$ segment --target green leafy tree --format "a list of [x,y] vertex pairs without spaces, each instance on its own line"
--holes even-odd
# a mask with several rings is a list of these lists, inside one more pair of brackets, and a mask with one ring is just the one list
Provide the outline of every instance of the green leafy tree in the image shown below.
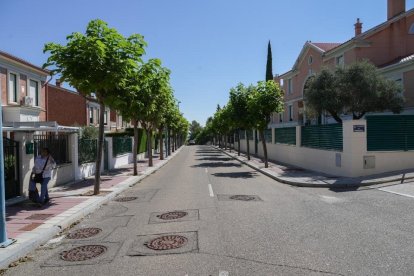
[[[230,97],[229,102],[232,107],[231,119],[232,119],[238,132],[250,130],[253,126],[252,116],[249,112],[248,105],[249,93],[253,90],[250,88],[246,88],[241,82],[235,88],[230,89]],[[250,150],[249,141],[246,137],[247,155],[249,161],[250,159]],[[240,155],[240,139],[238,145],[238,155]]]
[[271,115],[276,112],[279,113],[283,111],[283,96],[282,91],[279,86],[272,80],[265,82],[260,80],[255,87],[249,95],[248,104],[249,113],[252,114],[253,120],[256,128],[259,132],[260,137],[262,141],[265,163],[265,167],[268,168],[268,156],[265,137],[264,134],[264,130],[267,129],[270,122]]
[[327,70],[322,70],[311,82],[308,89],[305,92],[305,102],[307,107],[319,114],[326,110],[337,122],[342,123],[341,113],[351,113],[354,120],[360,119],[368,112],[381,112],[386,110],[390,110],[395,113],[399,113],[403,109],[404,100],[401,94],[401,87],[394,81],[385,78],[378,70],[375,66],[367,61],[361,61],[344,68],[337,68],[335,72],[331,72]]
[[123,86],[126,81],[126,76],[129,76],[131,71],[136,70],[137,63],[141,61],[141,56],[145,53],[144,48],[146,44],[141,35],[137,34],[125,37],[119,33],[116,29],[108,27],[107,23],[101,20],[92,20],[87,26],[85,34],[77,32],[70,34],[67,38],[67,44],[63,45],[52,43],[47,43],[44,48],[44,52],[48,52],[50,55],[44,67],[51,67],[51,73],[60,75],[61,80],[67,82],[85,96],[95,95],[100,106],[100,111],[98,149],[95,178],[94,195],[99,194],[101,166],[102,159],[104,130],[104,115],[105,105],[111,106],[111,102],[108,100],[118,88]]
[[194,140],[196,137],[202,130],[203,129],[201,125],[197,121],[193,120],[190,125],[190,140]]
[[355,63],[350,66],[343,69],[339,67],[336,72],[337,84],[337,88],[343,103],[344,111],[352,113],[354,119],[360,119],[368,112],[380,112],[388,109],[395,113],[399,113],[403,107],[404,100],[401,94],[401,88],[395,81],[387,79],[383,76],[373,64],[367,61],[364,61]]
[[272,62],[272,55],[271,44],[269,40],[268,45],[267,57],[266,70],[266,81],[273,80]]
[[321,123],[320,119],[323,112],[326,111],[330,113],[337,122],[342,122],[339,114],[343,111],[343,100],[340,95],[338,89],[336,89],[337,82],[335,74],[327,69],[323,69],[316,77],[313,77],[308,80],[309,86],[305,91],[304,95],[306,104],[307,114],[314,114],[318,119],[318,123]]

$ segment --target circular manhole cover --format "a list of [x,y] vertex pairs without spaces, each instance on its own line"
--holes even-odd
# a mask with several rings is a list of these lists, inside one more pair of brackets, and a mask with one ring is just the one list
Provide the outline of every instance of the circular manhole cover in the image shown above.
[[165,235],[167,236],[162,236],[154,239],[144,244],[146,246],[150,249],[155,250],[168,250],[180,248],[186,244],[188,240],[186,237],[177,235]]
[[107,251],[107,247],[100,245],[83,245],[85,246],[81,246],[73,248],[67,251],[63,251],[60,255],[62,260],[72,262],[84,261],[95,258],[103,254]]
[[255,199],[255,197],[246,195],[233,195],[235,196],[230,196],[230,199],[234,200],[247,201],[251,201]]
[[161,214],[162,215],[157,215],[158,218],[164,220],[172,220],[182,218],[188,215],[188,213],[183,211],[172,211],[174,212],[169,212]]
[[115,201],[120,202],[126,202],[135,200],[139,197],[120,197],[116,199],[115,200]]
[[96,235],[103,231],[99,228],[83,228],[81,229],[76,230],[73,232],[69,233],[66,237],[69,239],[83,239],[91,237]]

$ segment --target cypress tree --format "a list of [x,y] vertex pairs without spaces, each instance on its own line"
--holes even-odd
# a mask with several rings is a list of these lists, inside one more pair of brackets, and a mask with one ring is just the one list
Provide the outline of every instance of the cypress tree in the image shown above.
[[272,63],[272,57],[271,44],[269,39],[268,46],[267,60],[266,69],[266,81],[271,80],[273,80]]

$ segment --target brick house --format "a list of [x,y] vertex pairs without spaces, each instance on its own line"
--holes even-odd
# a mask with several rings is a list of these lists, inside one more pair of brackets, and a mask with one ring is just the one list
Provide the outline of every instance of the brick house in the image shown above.
[[[99,127],[100,105],[94,97],[85,97],[77,91],[62,87],[61,82],[57,79],[55,85],[48,83],[46,87],[47,101],[47,117],[48,121],[56,121],[59,125],[72,126],[90,126]],[[106,133],[107,132],[119,131],[125,128],[128,124],[123,121],[121,115],[117,112],[107,107],[105,110],[104,121]]]
[[49,74],[49,71],[43,69],[24,60],[10,54],[0,51],[0,82],[1,96],[3,111],[3,122],[25,122],[46,121],[46,97],[44,85]]
[[[414,114],[414,9],[406,11],[406,0],[387,0],[388,8],[388,16],[386,21],[364,32],[362,28],[362,22],[358,18],[354,26],[356,36],[343,43],[322,43],[306,42],[292,69],[284,74],[275,77],[275,81],[280,83],[285,93],[285,110],[283,114],[275,114],[272,119],[272,125],[276,127],[294,125],[300,125],[306,122],[306,116],[304,110],[303,94],[306,87],[307,80],[324,67],[333,69],[337,66],[343,66],[351,64],[359,60],[367,59],[377,66],[385,76],[402,84],[404,96],[406,100],[404,114]],[[323,116],[322,121],[326,123],[331,119],[327,116]]]

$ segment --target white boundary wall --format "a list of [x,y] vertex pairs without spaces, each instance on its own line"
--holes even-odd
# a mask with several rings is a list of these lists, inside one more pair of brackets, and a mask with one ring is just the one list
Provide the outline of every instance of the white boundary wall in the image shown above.
[[[287,164],[332,175],[351,177],[365,176],[414,168],[414,151],[374,152],[368,152],[366,134],[367,129],[365,120],[343,121],[343,152],[317,149],[301,147],[301,126],[296,126],[296,145],[292,145],[267,143],[268,155],[268,159]],[[373,157],[374,166],[371,168],[364,168],[365,161],[366,157]],[[354,125],[364,126],[365,132],[354,132]],[[246,152],[246,140],[240,140],[241,151]],[[263,158],[263,151],[261,142],[259,142],[258,149],[259,156]],[[254,153],[254,141],[250,139],[250,153]],[[274,136],[274,130],[272,130],[272,141],[275,141]]]

